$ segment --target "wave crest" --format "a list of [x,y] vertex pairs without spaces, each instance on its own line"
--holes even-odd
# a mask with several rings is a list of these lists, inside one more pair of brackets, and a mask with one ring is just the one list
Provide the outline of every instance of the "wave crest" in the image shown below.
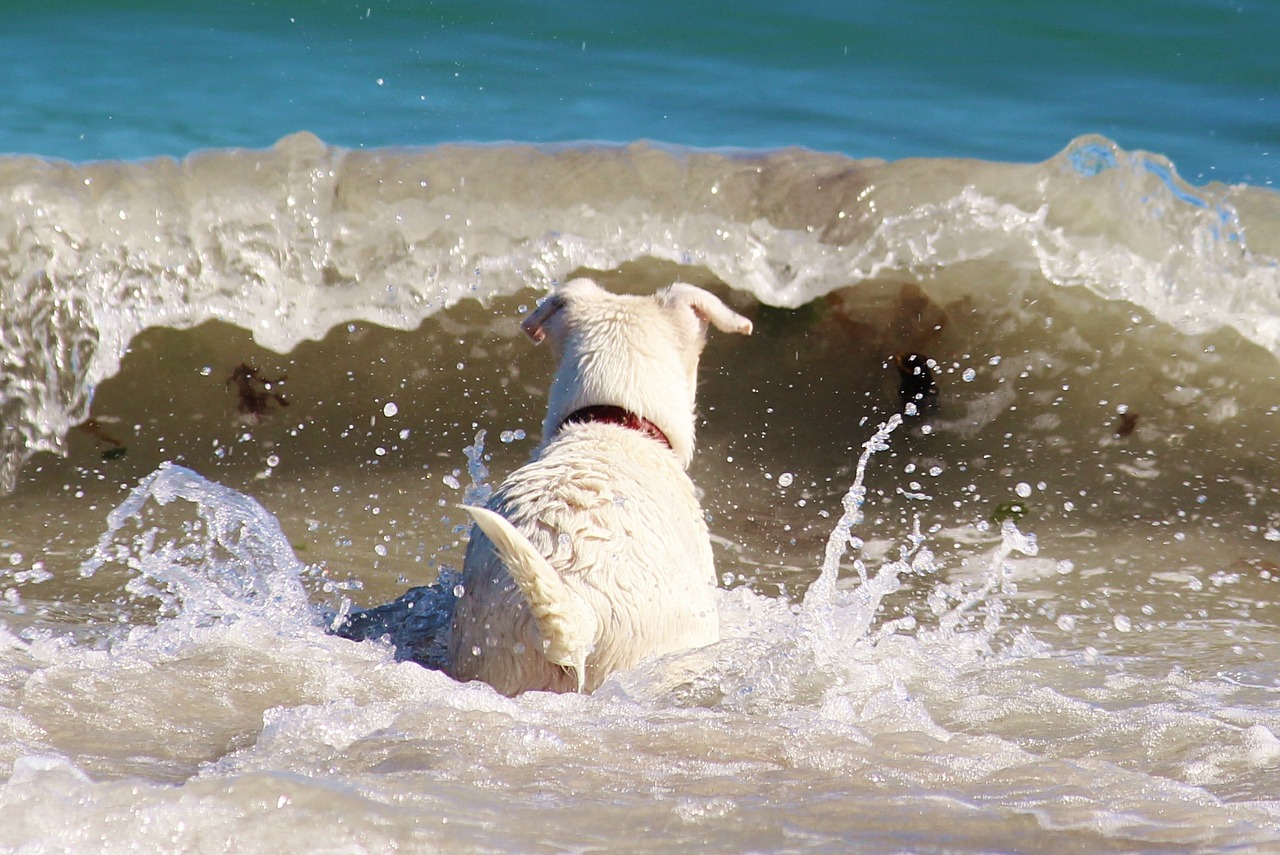
[[458,301],[547,287],[581,268],[607,270],[645,257],[695,267],[773,306],[796,307],[839,288],[884,276],[918,276],[980,258],[1141,306],[1159,319],[1193,334],[1227,326],[1280,356],[1280,233],[1262,217],[1246,224],[1242,211],[1273,211],[1276,195],[1255,188],[1186,185],[1165,158],[1121,149],[1102,137],[1083,137],[1046,163],[1027,165],[941,159],[888,163],[794,149],[762,153],[674,149],[644,142],[625,146],[467,146],[347,151],[300,132],[265,150],[215,150],[175,159],[76,165],[27,157],[0,158],[0,343],[4,346],[0,409],[6,429],[0,442],[0,489],[12,490],[23,461],[37,451],[61,451],[67,428],[87,417],[94,386],[114,374],[131,339],[148,326],[189,328],[214,318],[251,330],[258,342],[281,353],[354,319],[405,330]]

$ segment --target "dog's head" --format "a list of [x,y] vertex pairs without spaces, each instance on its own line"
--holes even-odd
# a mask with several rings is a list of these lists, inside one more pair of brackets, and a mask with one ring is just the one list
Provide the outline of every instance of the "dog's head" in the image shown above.
[[654,423],[665,434],[683,466],[689,466],[694,444],[694,413],[697,367],[709,324],[722,331],[751,334],[752,322],[731,310],[713,294],[692,285],[677,283],[648,296],[615,295],[605,291],[588,279],[575,279],[560,287],[526,318],[521,327],[535,343],[549,338],[558,351],[560,361],[550,394],[548,412],[544,425],[544,442],[548,442],[567,416],[583,407],[602,405],[620,406]]

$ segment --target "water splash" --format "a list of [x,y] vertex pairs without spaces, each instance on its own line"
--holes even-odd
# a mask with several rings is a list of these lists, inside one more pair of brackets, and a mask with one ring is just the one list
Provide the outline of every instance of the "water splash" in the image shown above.
[[800,617],[801,633],[812,636],[810,643],[817,658],[839,658],[843,652],[868,643],[872,646],[891,635],[916,629],[915,619],[909,615],[875,626],[882,602],[901,589],[903,579],[912,575],[925,576],[938,570],[933,553],[926,547],[918,516],[906,543],[900,546],[898,559],[884,562],[870,575],[861,555],[853,560],[858,579],[857,586],[842,589],[837,586],[840,564],[847,550],[861,551],[866,544],[853,530],[863,522],[867,491],[865,480],[868,467],[875,454],[888,450],[890,437],[903,422],[903,415],[893,414],[863,445],[851,485],[842,500],[843,513],[828,538],[819,576],[806,592],[801,604]]
[[[350,600],[345,600],[337,612],[327,616],[325,623],[329,633],[355,641],[377,640],[390,644],[398,661],[412,661],[431,669],[442,670],[448,665],[446,639],[458,598],[461,594],[461,575],[448,566],[442,566],[437,580],[430,585],[411,588],[392,602],[365,609],[352,610]],[[463,505],[486,505],[493,492],[485,459],[486,430],[477,431],[473,444],[464,447],[469,480],[463,499]],[[458,525],[458,532],[464,532],[470,525]]]
[[[811,706],[860,719],[876,715],[880,704],[889,704],[900,714],[905,709],[922,730],[938,729],[903,685],[909,674],[943,674],[990,654],[1005,608],[1003,596],[1015,592],[1009,558],[1016,553],[1036,555],[1035,537],[1021,532],[1007,520],[976,584],[936,578],[944,570],[929,547],[918,516],[895,557],[869,569],[862,553],[866,544],[854,531],[865,521],[866,476],[874,455],[889,450],[891,437],[904,421],[894,414],[863,444],[852,482],[842,501],[843,513],[829,534],[820,571],[799,604],[761,596],[744,587],[722,593],[720,605],[725,639],[714,647],[675,655],[658,666],[615,677],[611,683],[632,697],[647,695],[668,703],[764,711]],[[911,610],[890,620],[883,617],[885,604],[912,578],[928,580],[927,604],[934,620],[923,625]],[[841,563],[852,549],[856,579],[840,584]],[[972,627],[974,616],[985,618],[981,626]]]
[[[855,470],[854,480],[842,500],[843,513],[829,536],[825,547],[823,563],[818,577],[806,592],[804,603],[807,608],[831,602],[838,577],[840,562],[848,549],[861,550],[864,544],[861,538],[853,534],[853,529],[864,520],[863,508],[866,497],[865,476],[870,459],[875,453],[888,450],[890,435],[904,422],[901,414],[895,414],[881,424],[873,436],[865,442]],[[866,567],[860,559],[856,559],[854,565],[862,582],[867,583]]]
[[1021,532],[1012,518],[1001,522],[1001,540],[992,553],[981,576],[977,587],[966,591],[962,584],[940,585],[930,594],[930,607],[938,618],[938,634],[953,635],[963,627],[971,611],[982,603],[986,605],[986,622],[983,630],[990,636],[999,628],[999,621],[1004,609],[1003,600],[992,595],[996,593],[1011,594],[1016,590],[1011,579],[1013,569],[1008,560],[1015,552],[1032,558],[1038,554],[1038,545],[1035,535]]
[[393,602],[365,609],[350,610],[350,600],[344,600],[342,611],[326,617],[326,632],[354,641],[381,641],[391,646],[397,661],[412,661],[432,670],[443,670],[449,662],[446,643],[460,589],[461,574],[443,566],[436,582],[430,585],[411,588]]
[[487,431],[479,430],[472,445],[465,446],[463,450],[468,462],[468,473],[470,481],[465,491],[462,504],[485,506],[492,495],[493,489],[488,483],[489,471],[485,463],[485,457],[484,444]]
[[248,615],[275,622],[280,628],[309,625],[309,603],[302,579],[319,571],[299,563],[276,518],[250,497],[210,481],[182,466],[166,464],[144,478],[108,517],[108,525],[90,558],[81,567],[81,576],[91,577],[106,564],[122,565],[134,574],[125,589],[135,600],[158,599],[164,618],[195,626],[234,622]]

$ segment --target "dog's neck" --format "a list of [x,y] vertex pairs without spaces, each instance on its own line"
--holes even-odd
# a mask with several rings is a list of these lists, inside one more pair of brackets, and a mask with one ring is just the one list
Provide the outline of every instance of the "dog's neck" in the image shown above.
[[569,414],[561,423],[559,430],[567,425],[592,422],[618,425],[630,429],[635,430],[659,442],[671,450],[672,446],[666,434],[653,422],[623,407],[614,405],[593,405],[580,408]]

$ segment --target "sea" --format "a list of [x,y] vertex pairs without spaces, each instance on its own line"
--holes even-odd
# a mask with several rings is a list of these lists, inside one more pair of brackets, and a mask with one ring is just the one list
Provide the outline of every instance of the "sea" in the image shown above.
[[[0,43],[0,852],[949,853],[1280,852],[1280,5],[1268,0],[990,0],[774,3],[551,3],[538,0],[49,0],[4,5]],[[442,623],[469,534],[463,504],[482,500],[538,446],[553,356],[521,336],[518,321],[558,283],[583,274],[618,292],[647,293],[677,280],[707,287],[755,323],[752,337],[712,335],[702,359],[693,476],[713,535],[723,641],[617,672],[594,694],[504,696],[425,667],[415,652]],[[904,402],[900,366],[924,364],[937,393]],[[351,622],[394,612],[399,622],[352,641]]]

